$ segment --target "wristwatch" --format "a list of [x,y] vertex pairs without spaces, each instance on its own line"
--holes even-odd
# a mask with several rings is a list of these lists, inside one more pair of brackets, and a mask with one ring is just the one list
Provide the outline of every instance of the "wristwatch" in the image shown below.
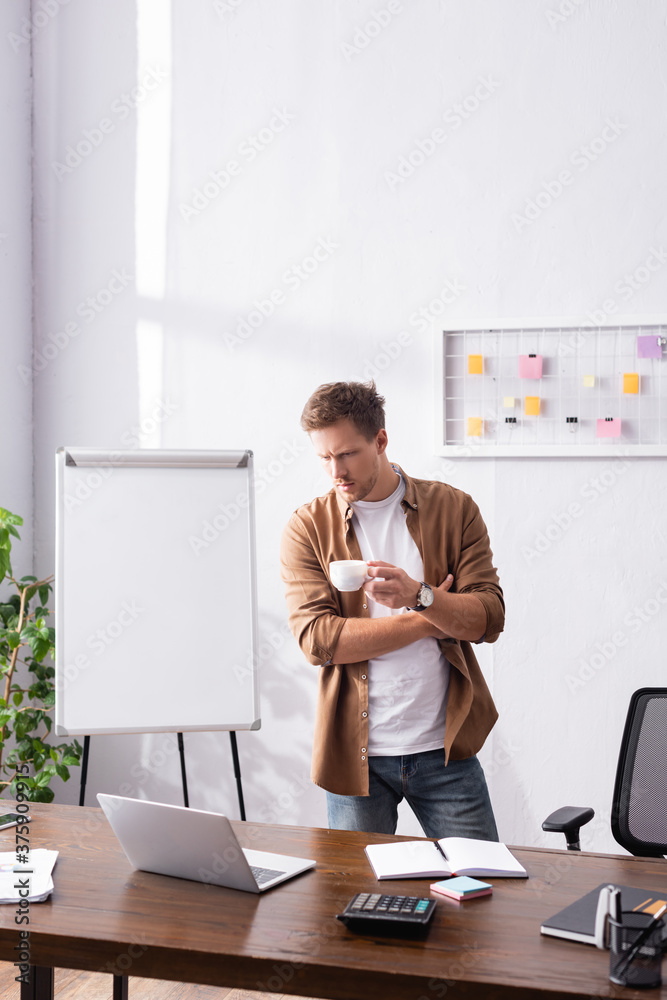
[[428,584],[421,582],[420,591],[419,589],[417,603],[414,607],[409,607],[408,610],[418,611],[422,611],[429,607],[433,603],[434,597],[433,590]]

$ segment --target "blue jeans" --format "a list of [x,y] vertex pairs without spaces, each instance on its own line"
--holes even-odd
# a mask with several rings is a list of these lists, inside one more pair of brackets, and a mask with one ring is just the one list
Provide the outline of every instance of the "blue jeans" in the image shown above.
[[437,839],[452,836],[498,841],[498,834],[483,770],[475,756],[445,764],[445,749],[401,756],[369,756],[369,796],[347,796],[326,792],[329,828],[395,834],[398,804],[405,798],[415,814],[426,836]]

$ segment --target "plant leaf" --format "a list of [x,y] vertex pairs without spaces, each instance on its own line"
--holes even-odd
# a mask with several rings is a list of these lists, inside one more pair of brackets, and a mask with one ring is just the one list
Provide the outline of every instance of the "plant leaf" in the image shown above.
[[16,630],[12,630],[7,633],[6,637],[8,644],[12,650],[16,649],[21,643],[21,635]]
[[30,793],[29,797],[30,801],[39,802],[51,802],[54,797],[54,793],[52,789],[48,787],[35,787]]
[[22,526],[23,524],[23,520],[20,516],[13,514],[7,509],[0,507],[0,522],[10,524]]

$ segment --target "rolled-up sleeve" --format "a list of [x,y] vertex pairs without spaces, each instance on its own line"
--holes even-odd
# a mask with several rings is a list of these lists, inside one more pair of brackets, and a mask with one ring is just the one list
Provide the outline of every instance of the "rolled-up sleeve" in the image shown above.
[[285,587],[289,626],[307,660],[313,665],[320,666],[330,663],[341,631],[346,619],[342,617],[334,599],[331,586],[317,551],[317,538],[307,528],[296,512],[290,519],[282,534],[280,552],[281,574]]
[[477,642],[495,642],[504,628],[505,606],[497,572],[493,564],[493,558],[487,528],[475,503],[470,500],[470,509],[467,513],[463,527],[461,551],[455,578],[456,592],[463,594],[472,594],[483,604],[486,614],[486,627],[484,635]]

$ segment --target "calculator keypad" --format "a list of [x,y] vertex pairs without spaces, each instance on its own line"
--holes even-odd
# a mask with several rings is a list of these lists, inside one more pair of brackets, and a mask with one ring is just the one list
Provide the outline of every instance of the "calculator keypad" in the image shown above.
[[390,930],[399,935],[402,929],[406,931],[426,926],[435,909],[435,901],[429,898],[375,893],[359,893],[350,900],[342,914],[337,917],[353,929],[379,930],[383,927]]

